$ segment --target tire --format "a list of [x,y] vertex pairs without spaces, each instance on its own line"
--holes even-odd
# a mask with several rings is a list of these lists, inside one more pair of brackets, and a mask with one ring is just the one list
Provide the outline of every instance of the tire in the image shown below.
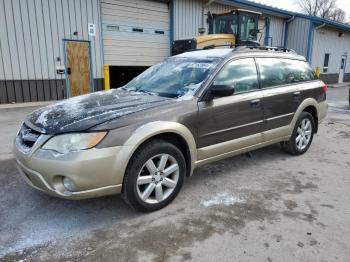
[[170,203],[176,197],[182,186],[186,171],[186,162],[184,156],[178,148],[172,144],[163,140],[155,139],[140,147],[131,159],[127,168],[124,179],[123,190],[123,198],[130,206],[137,210],[144,212],[149,212],[161,209]]
[[[315,128],[315,122],[313,117],[310,113],[306,112],[302,112],[299,117],[296,123],[292,134],[289,140],[281,143],[282,149],[286,152],[292,155],[299,155],[303,154],[307,151],[310,146],[312,142]],[[308,126],[305,126],[305,123],[308,123]]]

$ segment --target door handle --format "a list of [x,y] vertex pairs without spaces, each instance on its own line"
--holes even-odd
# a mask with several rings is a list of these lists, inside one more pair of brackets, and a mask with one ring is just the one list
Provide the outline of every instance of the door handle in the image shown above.
[[299,97],[301,94],[301,92],[299,91],[295,92],[293,94],[294,97]]
[[260,101],[260,99],[255,99],[250,101],[250,105],[253,107],[259,105]]
[[69,66],[67,69],[67,74],[70,75],[71,73],[71,68]]

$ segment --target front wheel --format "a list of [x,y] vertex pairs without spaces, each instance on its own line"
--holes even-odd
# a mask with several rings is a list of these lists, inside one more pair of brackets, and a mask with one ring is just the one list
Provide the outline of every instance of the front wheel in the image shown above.
[[310,113],[306,112],[302,112],[298,120],[297,121],[291,137],[290,137],[289,141],[283,142],[281,143],[282,147],[286,152],[291,154],[294,155],[298,155],[302,154],[306,152],[310,146],[312,142],[315,128],[315,124],[313,116]]
[[134,208],[141,211],[154,211],[162,208],[169,204],[176,196],[180,190],[185,176],[186,168],[186,163],[183,155],[179,149],[174,145],[163,140],[153,140],[140,148],[131,159],[125,175],[123,192],[123,196],[127,203]]

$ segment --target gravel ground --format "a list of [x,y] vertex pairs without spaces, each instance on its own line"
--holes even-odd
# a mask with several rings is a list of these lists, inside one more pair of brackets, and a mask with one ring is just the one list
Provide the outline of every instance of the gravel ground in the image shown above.
[[82,261],[238,261],[350,261],[350,111],[347,103],[349,87],[329,89],[328,98],[330,109],[327,118],[321,125],[309,151],[301,156],[293,157],[283,153],[277,145],[255,151],[250,155],[242,155],[205,166],[195,171],[194,176],[187,179],[181,192],[172,204],[162,210],[148,214],[137,213],[126,206],[118,195],[84,201],[70,201],[53,198],[36,191],[27,186],[17,171],[10,153],[12,138],[21,119],[34,108],[0,109],[0,129],[3,135],[0,140],[0,260],[7,261]]

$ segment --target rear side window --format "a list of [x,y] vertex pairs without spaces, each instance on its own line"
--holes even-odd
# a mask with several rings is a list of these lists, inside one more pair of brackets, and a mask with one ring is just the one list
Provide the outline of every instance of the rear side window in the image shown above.
[[258,58],[257,61],[259,66],[261,81],[262,88],[267,88],[277,86],[284,85],[301,82],[310,81],[316,79],[315,75],[311,67],[304,61],[288,59],[272,58]]
[[258,84],[256,66],[253,58],[247,58],[245,59],[240,59],[229,62],[223,67],[214,80],[214,85],[227,85],[235,87],[235,93],[240,93],[258,89]]

